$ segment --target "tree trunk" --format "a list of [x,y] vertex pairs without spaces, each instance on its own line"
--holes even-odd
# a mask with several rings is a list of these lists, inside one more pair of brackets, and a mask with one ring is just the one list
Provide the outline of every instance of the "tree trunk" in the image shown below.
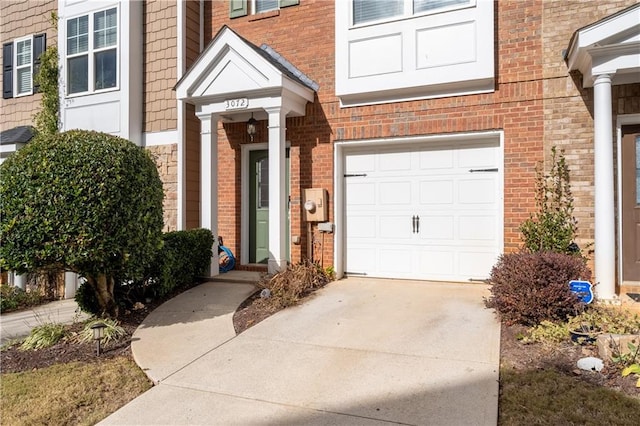
[[114,279],[103,274],[102,274],[95,277],[87,277],[87,280],[95,292],[100,308],[100,315],[103,317],[117,318],[118,314],[118,307],[114,297]]

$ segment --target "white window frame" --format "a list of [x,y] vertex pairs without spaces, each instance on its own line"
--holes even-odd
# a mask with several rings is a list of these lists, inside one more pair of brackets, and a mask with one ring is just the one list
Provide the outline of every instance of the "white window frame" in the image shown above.
[[257,9],[257,5],[259,0],[251,0],[251,8],[252,14],[257,14],[269,12],[275,10],[279,10],[280,8],[280,1],[276,0],[276,5],[274,8],[258,12]]
[[350,4],[349,9],[350,18],[349,16],[350,28],[358,28],[390,22],[403,20],[411,18],[429,15],[467,8],[471,7],[475,7],[477,0],[470,0],[466,3],[442,7],[422,12],[413,13],[413,0],[403,0],[403,13],[395,16],[365,22],[356,24],[354,22],[355,17],[354,14],[353,0],[349,0]]
[[[14,72],[13,83],[13,96],[14,98],[26,96],[33,94],[34,81],[33,70],[34,38],[32,34],[31,35],[14,40],[13,45],[13,68]],[[18,44],[29,40],[30,44],[30,56],[27,64],[19,66],[18,63]],[[19,70],[28,68],[31,80],[29,90],[19,94],[19,87],[18,80],[19,82],[18,72]]]
[[[72,16],[66,19],[64,23],[65,33],[64,45],[65,53],[65,95],[68,97],[73,97],[96,93],[102,93],[120,90],[120,70],[121,66],[120,51],[121,12],[119,5],[113,5],[101,9]],[[112,9],[116,9],[116,19],[117,23],[116,34],[116,44],[99,48],[94,48],[95,38],[95,30],[94,23],[95,15]],[[96,77],[95,66],[95,54],[111,50],[115,50],[116,58],[116,83],[114,87],[99,89],[95,88]],[[67,24],[70,20],[84,17],[85,15],[88,21],[88,47],[86,51],[73,54],[68,54],[67,45],[69,35],[67,33]],[[87,64],[87,91],[70,93],[70,85],[68,80],[69,66],[69,59],[88,55]]]

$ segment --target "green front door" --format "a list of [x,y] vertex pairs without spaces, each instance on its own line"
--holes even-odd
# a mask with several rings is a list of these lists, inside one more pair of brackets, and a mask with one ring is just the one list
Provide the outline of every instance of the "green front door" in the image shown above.
[[[268,150],[255,150],[250,152],[249,179],[250,184],[249,193],[249,250],[249,263],[267,263],[269,256],[269,177],[268,154]],[[286,192],[285,196],[288,201],[289,193],[289,152],[287,149],[286,162]],[[286,235],[286,255],[288,261],[290,256],[289,251],[289,214],[287,208]]]

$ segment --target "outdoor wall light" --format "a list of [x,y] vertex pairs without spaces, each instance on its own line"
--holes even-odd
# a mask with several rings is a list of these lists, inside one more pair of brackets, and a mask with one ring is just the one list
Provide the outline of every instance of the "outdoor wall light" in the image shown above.
[[103,322],[99,322],[92,325],[91,328],[93,332],[93,338],[96,342],[97,346],[96,345],[97,356],[99,356],[101,351],[101,341],[104,337],[104,331],[107,326]]
[[250,118],[247,123],[247,132],[250,137],[252,143],[254,139],[254,135],[256,134],[256,126],[257,122],[258,121],[253,118],[253,113],[252,113]]

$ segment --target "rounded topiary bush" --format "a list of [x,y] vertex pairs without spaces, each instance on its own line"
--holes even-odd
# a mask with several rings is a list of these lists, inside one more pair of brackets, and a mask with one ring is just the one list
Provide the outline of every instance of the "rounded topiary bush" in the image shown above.
[[42,269],[57,269],[77,272],[84,277],[96,296],[102,314],[117,316],[117,304],[114,298],[114,289],[118,279],[135,279],[142,276],[161,245],[163,219],[162,204],[164,195],[161,181],[154,161],[148,152],[129,141],[100,132],[75,130],[36,139],[7,159],[0,167],[0,256],[2,267],[22,273]]
[[591,272],[581,257],[552,252],[540,252],[534,253],[520,252],[502,255],[492,269],[490,279],[492,284],[490,297],[487,301],[487,306],[496,309],[503,321],[510,324],[517,323],[530,326],[539,324],[542,320],[565,320],[568,315],[574,315],[583,309],[584,304],[569,288],[569,281],[578,279],[587,280],[591,279]]

